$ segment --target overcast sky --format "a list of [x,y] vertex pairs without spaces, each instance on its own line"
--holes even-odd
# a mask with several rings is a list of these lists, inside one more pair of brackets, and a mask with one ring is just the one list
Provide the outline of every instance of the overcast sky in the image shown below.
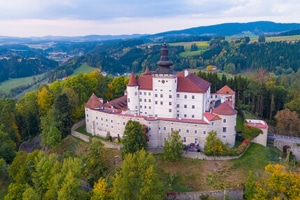
[[0,0],[0,36],[44,36],[48,35],[59,36],[77,36],[95,34],[108,35],[131,34],[136,33],[145,34],[149,34],[172,30],[178,30],[187,28],[231,22],[271,21],[284,23],[289,22],[300,23],[300,5],[299,0]]

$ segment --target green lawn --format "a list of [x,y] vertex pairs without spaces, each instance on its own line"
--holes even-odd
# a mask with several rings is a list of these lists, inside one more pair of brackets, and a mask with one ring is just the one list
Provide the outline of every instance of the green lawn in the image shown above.
[[46,74],[41,74],[39,75],[33,76],[22,78],[13,78],[6,81],[0,83],[0,90],[4,92],[5,93],[9,93],[10,90],[17,87],[22,85],[33,84],[33,78],[35,77],[37,81],[38,79],[43,77]]
[[83,63],[81,66],[74,70],[73,74],[71,75],[77,75],[81,73],[83,74],[92,72],[93,71],[98,69],[99,68],[90,67],[87,63]]

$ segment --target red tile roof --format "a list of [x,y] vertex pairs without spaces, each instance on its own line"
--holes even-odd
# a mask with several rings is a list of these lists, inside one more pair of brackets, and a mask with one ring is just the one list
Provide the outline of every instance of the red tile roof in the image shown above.
[[127,96],[123,96],[121,97],[108,102],[105,105],[104,103],[104,107],[109,108],[113,107],[114,108],[120,110],[127,110],[128,106],[127,108]]
[[216,92],[219,94],[235,94],[235,93],[229,86],[225,85],[225,86],[221,88],[221,89]]
[[143,74],[139,77],[138,81],[139,89],[144,90],[152,90],[153,81],[151,73],[147,74]]
[[151,73],[147,65],[145,72],[144,71],[144,75],[151,75]]
[[234,115],[238,112],[229,105],[225,102],[223,103],[222,103],[211,112],[217,114],[222,115]]
[[177,90],[179,92],[183,92],[204,93],[207,91],[211,84],[205,80],[199,77],[194,74],[190,74],[186,76],[185,76],[181,73],[177,73],[178,77],[178,81]]
[[137,81],[135,77],[133,72],[131,72],[130,78],[128,83],[127,86],[138,86]]
[[86,104],[85,105],[86,108],[98,108],[102,106],[104,104],[100,101],[102,101],[102,99],[97,97],[94,93],[93,93]]
[[209,112],[205,112],[204,115],[204,117],[209,121],[213,121],[222,119],[219,117],[219,116]]

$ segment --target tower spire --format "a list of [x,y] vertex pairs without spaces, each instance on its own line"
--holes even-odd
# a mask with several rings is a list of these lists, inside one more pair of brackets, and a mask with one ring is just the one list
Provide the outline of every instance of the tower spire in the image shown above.
[[165,42],[162,46],[161,51],[161,55],[160,59],[157,63],[157,64],[159,67],[156,71],[156,73],[161,74],[173,74],[174,72],[172,68],[171,67],[173,64],[173,62],[169,60],[168,53],[168,49],[166,44]]

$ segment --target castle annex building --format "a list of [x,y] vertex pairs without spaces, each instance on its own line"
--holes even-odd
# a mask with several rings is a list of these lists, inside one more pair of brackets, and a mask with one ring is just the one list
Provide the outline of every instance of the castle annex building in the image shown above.
[[163,43],[160,60],[157,62],[158,68],[155,72],[148,69],[137,79],[132,72],[124,96],[105,103],[93,93],[85,106],[86,126],[86,132],[106,138],[107,132],[113,137],[122,137],[127,121],[132,120],[138,121],[148,128],[149,147],[161,147],[170,132],[178,130],[185,145],[192,143],[199,144],[200,148],[203,149],[209,131],[217,131],[218,137],[225,143],[229,143],[232,148],[235,144],[235,139],[236,133],[235,129],[237,112],[234,108],[235,96],[235,92],[226,85],[215,93],[210,92],[210,83],[195,75],[186,70],[182,72],[175,72],[173,69],[173,63],[169,59],[167,45]]

